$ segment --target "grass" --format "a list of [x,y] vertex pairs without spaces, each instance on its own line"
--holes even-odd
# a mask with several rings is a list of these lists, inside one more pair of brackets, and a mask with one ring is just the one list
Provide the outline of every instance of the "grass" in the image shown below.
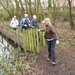
[[[35,60],[36,62],[37,56],[33,53],[29,52],[23,53],[25,52],[21,52],[20,48],[16,48],[18,49],[12,51],[12,53],[8,56],[9,55],[4,55],[1,57],[0,58],[1,62],[0,60],[0,74],[3,75],[23,75],[27,73],[27,74],[31,72],[31,66],[33,62],[33,65]],[[10,61],[9,62],[9,60],[10,60]]]
[[29,73],[31,72],[30,68],[31,68],[29,63],[28,63],[25,68],[26,72]]
[[71,46],[65,42],[61,42],[61,43],[58,48],[61,50],[65,50],[69,48]]

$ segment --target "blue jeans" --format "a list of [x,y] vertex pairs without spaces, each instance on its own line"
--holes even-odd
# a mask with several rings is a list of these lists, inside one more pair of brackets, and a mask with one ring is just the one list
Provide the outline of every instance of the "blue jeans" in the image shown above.
[[55,49],[56,39],[54,39],[50,41],[47,41],[48,45],[48,58],[49,58],[53,61],[51,62],[56,62]]

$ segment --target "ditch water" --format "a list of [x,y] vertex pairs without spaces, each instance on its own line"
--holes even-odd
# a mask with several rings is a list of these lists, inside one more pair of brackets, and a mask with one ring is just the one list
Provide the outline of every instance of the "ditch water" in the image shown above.
[[[17,53],[19,51],[16,52],[15,47],[13,41],[9,40],[9,42],[5,39],[7,38],[4,38],[0,33],[0,75],[9,75],[9,73],[6,74],[6,71],[10,69],[8,68],[11,67],[12,67],[12,62],[14,61],[15,57],[15,53]],[[11,42],[11,43],[10,44],[10,42]],[[10,72],[11,71],[9,71],[9,72]]]
[[8,40],[5,40],[0,34],[0,57],[5,53],[7,55],[9,55],[12,50],[14,50],[14,47],[10,44],[6,41]]

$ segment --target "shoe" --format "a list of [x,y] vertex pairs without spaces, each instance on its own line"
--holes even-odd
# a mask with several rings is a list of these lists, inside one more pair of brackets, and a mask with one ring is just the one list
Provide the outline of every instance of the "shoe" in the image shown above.
[[56,65],[56,62],[52,62],[52,65]]
[[51,60],[49,59],[51,58],[47,58],[47,61]]

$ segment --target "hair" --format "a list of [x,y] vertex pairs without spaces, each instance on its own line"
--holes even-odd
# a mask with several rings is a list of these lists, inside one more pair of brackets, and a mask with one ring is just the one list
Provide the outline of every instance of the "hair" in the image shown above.
[[51,24],[51,22],[47,22],[49,23],[50,26]]
[[49,18],[45,18],[43,22],[43,23],[47,22],[50,26],[51,24],[51,22]]
[[35,15],[33,15],[33,18],[37,18],[37,16]]
[[15,14],[14,17],[16,17]]
[[25,17],[28,17],[28,14],[24,14]]

